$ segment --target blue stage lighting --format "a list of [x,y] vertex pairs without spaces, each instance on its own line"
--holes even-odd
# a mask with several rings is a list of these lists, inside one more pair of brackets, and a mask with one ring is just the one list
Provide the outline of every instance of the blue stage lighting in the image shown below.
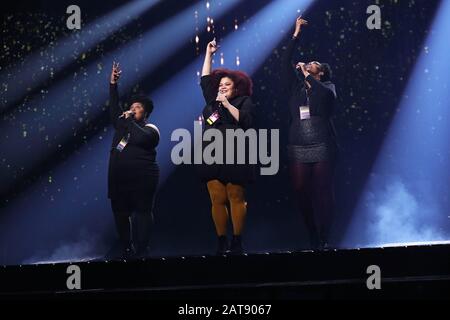
[[[0,107],[0,112],[3,112],[6,107],[37,86],[50,79],[51,75],[59,72],[85,52],[89,50],[98,43],[106,39],[119,29],[129,22],[131,18],[135,18],[159,2],[161,0],[140,0],[130,2],[122,6],[110,13],[88,24],[74,34],[57,43],[55,47],[47,49],[49,53],[43,55],[41,51],[34,53],[26,58],[23,64],[10,71],[3,71],[0,77],[0,83],[15,83],[9,86],[7,91],[2,92],[2,100],[3,104]],[[78,38],[79,48],[74,48],[74,37]]]
[[450,29],[450,1],[442,1],[431,29],[399,106],[395,117],[373,169],[362,197],[353,215],[354,220],[343,243],[344,246],[364,245],[377,246],[392,243],[418,242],[450,239],[449,214],[450,211],[448,193],[450,185],[450,147],[449,143],[450,131],[450,112],[449,108],[450,94],[450,82],[448,74],[450,67],[450,44],[447,40],[447,34]]
[[[80,260],[104,255],[110,248],[110,242],[114,235],[114,224],[110,206],[107,200],[106,187],[108,164],[108,154],[112,137],[112,133],[108,133],[101,139],[97,139],[82,147],[69,161],[65,162],[43,175],[24,193],[12,201],[7,207],[2,210],[0,217],[0,259],[9,264],[30,263],[36,263],[42,261],[52,262],[66,260]],[[103,153],[104,157],[92,158],[94,152]],[[112,238],[105,242],[105,237]]]

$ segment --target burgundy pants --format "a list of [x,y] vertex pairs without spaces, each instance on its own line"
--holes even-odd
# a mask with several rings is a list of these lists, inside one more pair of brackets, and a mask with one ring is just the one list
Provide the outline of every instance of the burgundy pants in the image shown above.
[[290,164],[290,174],[299,210],[300,210],[309,233],[310,240],[312,247],[317,247],[328,242],[328,239],[333,216],[334,198],[333,186],[334,166],[334,162],[328,161],[309,163],[303,163],[292,160]]

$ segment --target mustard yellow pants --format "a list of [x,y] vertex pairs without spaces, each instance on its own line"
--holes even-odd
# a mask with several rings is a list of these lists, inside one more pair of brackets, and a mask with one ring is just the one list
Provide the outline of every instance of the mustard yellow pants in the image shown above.
[[231,218],[233,229],[233,235],[241,235],[244,225],[247,209],[247,205],[245,201],[245,190],[243,186],[229,183],[224,184],[218,180],[209,180],[207,186],[212,205],[212,215],[216,230],[218,236],[223,236],[227,234],[227,228],[229,217],[227,205],[231,208]]

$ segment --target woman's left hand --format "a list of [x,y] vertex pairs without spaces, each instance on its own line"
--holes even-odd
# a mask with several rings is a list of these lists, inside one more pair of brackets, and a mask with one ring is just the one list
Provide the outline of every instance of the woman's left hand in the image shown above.
[[306,68],[306,64],[302,62],[298,62],[296,66],[297,69],[301,71],[304,75],[306,78],[309,74],[309,73]]
[[225,94],[218,93],[216,100],[217,101],[221,102],[222,105],[226,108],[227,108],[231,105],[228,100],[226,96],[225,95]]

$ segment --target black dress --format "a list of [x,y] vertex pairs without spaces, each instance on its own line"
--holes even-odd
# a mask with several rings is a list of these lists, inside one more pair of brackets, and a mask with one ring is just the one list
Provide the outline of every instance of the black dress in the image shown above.
[[[290,159],[305,163],[312,163],[322,161],[332,161],[336,158],[337,150],[336,136],[334,126],[331,119],[333,113],[336,96],[335,88],[334,84],[328,81],[324,82],[319,81],[310,75],[305,79],[302,73],[295,70],[292,64],[292,58],[294,49],[298,41],[297,39],[291,39],[283,55],[282,68],[283,70],[282,75],[283,83],[290,98],[288,103],[290,114],[290,120],[288,153]],[[310,119],[301,119],[300,112],[300,107],[309,105]],[[307,90],[304,80],[308,80],[311,88]]]
[[[153,125],[145,124],[145,122],[137,122],[130,117],[127,119],[123,118],[119,118],[123,112],[119,106],[117,85],[110,85],[110,116],[115,132],[110,152],[110,156],[108,176],[108,197],[112,199],[127,196],[132,193],[138,197],[153,197],[158,183],[159,175],[159,168],[156,161],[156,151],[155,149],[159,142],[159,132]],[[122,138],[128,138],[128,142],[123,150],[119,151],[117,147]]]
[[[213,128],[219,130],[222,134],[224,143],[223,154],[223,164],[206,164],[196,165],[201,179],[205,182],[212,180],[218,180],[225,184],[230,183],[241,185],[245,185],[252,182],[255,177],[255,164],[250,164],[248,155],[249,145],[246,140],[246,157],[245,164],[237,164],[237,152],[236,141],[228,141],[226,137],[226,129],[232,129],[234,130],[239,129],[246,130],[252,128],[254,124],[254,117],[255,106],[249,96],[238,96],[228,99],[230,103],[239,110],[239,121],[236,120],[227,109],[221,106],[216,100],[218,90],[213,86],[211,75],[201,76],[201,87],[206,103],[202,114],[205,121],[217,110],[220,118],[211,125],[204,121],[204,132],[209,129]],[[226,164],[226,145],[234,142],[234,160],[233,164]],[[202,150],[212,142],[208,141],[202,143]]]

